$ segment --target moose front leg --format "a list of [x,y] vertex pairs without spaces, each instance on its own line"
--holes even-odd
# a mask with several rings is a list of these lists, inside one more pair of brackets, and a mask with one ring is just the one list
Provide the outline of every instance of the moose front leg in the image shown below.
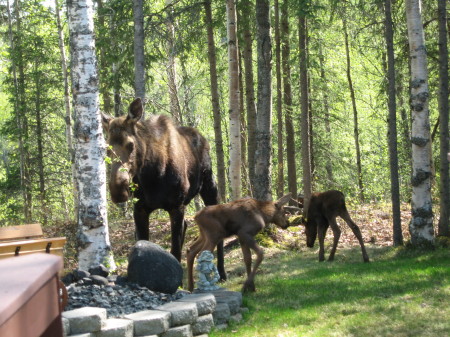
[[180,207],[182,208],[175,209],[169,212],[171,224],[171,254],[179,261],[181,261],[182,247],[184,242],[184,238],[186,230],[186,224],[184,220],[184,207]]
[[147,210],[146,209],[143,201],[140,200],[135,203],[134,208],[134,218],[135,226],[136,234],[135,232],[136,238],[136,240],[149,240],[149,216],[151,212]]
[[320,224],[322,225],[318,225],[317,232],[319,244],[319,261],[321,262],[325,260],[325,253],[324,242],[326,233],[328,226],[324,224]]
[[[242,289],[243,292],[254,292],[256,288],[255,287],[254,280],[257,270],[263,259],[264,254],[262,249],[258,245],[255,240],[251,235],[244,235],[240,234],[239,239],[240,243],[242,252],[243,252],[245,265],[246,265],[247,277]],[[251,264],[252,260],[251,255],[251,249],[256,253],[256,259],[252,268]]]

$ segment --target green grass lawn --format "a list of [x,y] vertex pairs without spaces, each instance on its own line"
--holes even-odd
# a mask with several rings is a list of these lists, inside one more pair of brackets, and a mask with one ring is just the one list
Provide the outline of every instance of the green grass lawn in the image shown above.
[[[210,333],[210,337],[229,336],[399,336],[450,336],[450,248],[440,248],[433,251],[418,252],[403,248],[397,249],[389,247],[381,248],[368,246],[368,252],[372,263],[363,263],[360,248],[347,249],[339,248],[334,262],[318,262],[317,249],[296,251],[265,249],[266,255],[255,281],[257,292],[244,295],[244,304],[249,310],[240,324],[231,325],[228,329],[220,331],[216,330]],[[229,271],[229,280],[223,285],[229,289],[240,291],[245,275],[239,248],[234,253],[236,262],[226,265]]]

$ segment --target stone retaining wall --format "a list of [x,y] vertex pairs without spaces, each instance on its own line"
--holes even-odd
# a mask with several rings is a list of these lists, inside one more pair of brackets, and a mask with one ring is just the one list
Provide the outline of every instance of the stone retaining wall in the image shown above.
[[207,336],[212,327],[222,328],[227,326],[227,322],[240,321],[242,317],[241,313],[246,308],[241,308],[242,302],[242,293],[222,289],[217,291],[205,293],[194,293],[186,296],[179,300],[162,305],[152,310],[143,311],[127,315],[122,318],[107,318],[106,309],[88,307],[67,311],[62,313],[64,336],[91,337],[131,337],[135,336],[156,337],[178,337]]

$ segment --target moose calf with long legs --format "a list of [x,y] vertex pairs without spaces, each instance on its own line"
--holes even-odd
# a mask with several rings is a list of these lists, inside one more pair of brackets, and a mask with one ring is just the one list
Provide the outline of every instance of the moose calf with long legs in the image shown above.
[[[358,240],[360,244],[364,262],[369,262],[369,258],[365,248],[360,229],[351,218],[346,207],[344,194],[336,190],[331,190],[320,193],[314,193],[311,198],[307,213],[307,217],[305,225],[306,239],[307,246],[313,248],[317,235],[319,242],[319,261],[324,261],[324,241],[327,229],[331,227],[334,236],[333,245],[328,260],[333,262],[341,232],[335,218],[339,216],[344,220],[351,229]],[[302,203],[304,200],[298,200]]]
[[[215,246],[224,239],[233,235],[237,236],[240,243],[243,254],[247,275],[247,279],[243,286],[243,291],[255,291],[254,278],[259,265],[263,259],[263,251],[255,241],[255,236],[269,223],[273,223],[282,228],[286,228],[290,226],[283,207],[290,199],[292,195],[289,193],[275,202],[271,201],[259,201],[252,198],[246,198],[238,200],[225,204],[207,206],[196,214],[195,220],[199,228],[200,233],[199,237],[190,248],[187,253],[188,283],[188,288],[191,292],[194,288],[193,273],[193,268],[194,260],[198,253],[206,250],[213,251]],[[252,262],[251,249],[255,252],[257,257],[252,269]]]

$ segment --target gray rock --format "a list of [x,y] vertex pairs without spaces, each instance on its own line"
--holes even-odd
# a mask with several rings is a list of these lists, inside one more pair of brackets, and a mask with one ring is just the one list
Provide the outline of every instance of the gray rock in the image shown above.
[[183,270],[179,262],[173,256],[158,245],[144,240],[139,240],[132,249],[128,259],[128,281],[136,283],[153,291],[171,294],[176,292],[182,283]]

